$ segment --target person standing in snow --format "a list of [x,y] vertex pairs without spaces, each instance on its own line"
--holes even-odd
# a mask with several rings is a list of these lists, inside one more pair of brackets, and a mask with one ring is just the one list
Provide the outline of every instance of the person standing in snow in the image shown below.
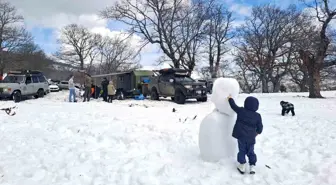
[[256,112],[259,107],[259,102],[257,98],[251,96],[246,98],[244,103],[244,107],[238,107],[235,102],[231,96],[229,95],[228,100],[231,107],[237,114],[237,119],[234,127],[232,136],[238,140],[238,145],[239,151],[237,155],[237,160],[239,164],[237,168],[240,173],[245,174],[245,165],[246,161],[245,156],[247,156],[249,160],[250,170],[250,174],[255,174],[255,166],[257,161],[257,157],[254,151],[254,146],[256,142],[256,136],[262,133],[263,129],[262,119],[260,114]]
[[85,90],[84,94],[84,98],[83,102],[90,101],[91,94],[91,90],[92,82],[91,77],[87,74],[85,74],[85,81],[84,86]]
[[102,97],[103,95],[103,99],[106,103],[108,100],[107,99],[108,91],[107,93],[108,89],[109,82],[106,77],[104,77],[103,81],[101,83],[102,88],[103,92]]
[[107,86],[108,96],[108,102],[111,103],[112,103],[112,101],[116,91],[112,81],[110,81],[108,87]]
[[69,86],[69,102],[72,102],[72,98],[73,96],[73,101],[76,102],[76,97],[75,88],[74,81],[74,77],[72,74],[68,82]]

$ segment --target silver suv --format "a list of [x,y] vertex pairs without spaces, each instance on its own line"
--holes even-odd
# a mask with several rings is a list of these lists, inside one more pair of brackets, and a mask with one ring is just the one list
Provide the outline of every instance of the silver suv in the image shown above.
[[49,86],[47,80],[43,74],[43,73],[39,71],[34,71],[26,70],[24,71],[13,71],[9,72],[5,78],[1,81],[0,82],[0,98],[8,98],[12,99],[16,102],[20,102],[23,96],[24,97],[34,96],[35,98],[44,97],[45,94],[49,93]]

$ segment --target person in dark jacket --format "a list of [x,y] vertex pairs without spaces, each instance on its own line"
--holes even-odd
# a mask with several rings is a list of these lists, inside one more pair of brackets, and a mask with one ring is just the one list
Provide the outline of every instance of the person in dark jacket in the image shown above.
[[84,98],[83,102],[90,101],[91,94],[91,90],[92,80],[90,75],[86,74],[84,74],[84,87],[85,89],[84,94]]
[[103,92],[102,97],[103,95],[103,99],[106,103],[108,101],[107,98],[108,92],[108,88],[109,82],[106,77],[105,77],[102,82],[101,84]]
[[285,116],[286,113],[287,115],[290,111],[293,117],[294,115],[295,117],[294,107],[295,106],[291,103],[283,101],[281,101],[280,104],[282,108],[282,116]]
[[238,169],[241,173],[245,173],[245,165],[246,161],[245,157],[247,154],[249,161],[250,169],[250,173],[253,174],[255,173],[255,166],[257,161],[257,157],[254,151],[254,146],[256,142],[256,136],[262,133],[263,129],[262,119],[260,114],[256,112],[259,107],[259,102],[257,98],[251,96],[246,98],[244,103],[244,107],[238,107],[233,99],[229,95],[228,100],[231,107],[237,114],[237,119],[234,127],[232,136],[238,140],[238,145],[239,151],[237,155],[237,161],[239,162]]

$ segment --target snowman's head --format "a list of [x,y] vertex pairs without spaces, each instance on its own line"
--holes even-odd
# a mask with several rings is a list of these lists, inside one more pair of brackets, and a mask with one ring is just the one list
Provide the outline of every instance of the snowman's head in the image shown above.
[[238,97],[240,86],[239,88],[239,84],[237,80],[232,78],[219,78],[217,79],[216,79],[213,85],[212,91],[211,100],[215,105],[218,111],[225,114],[230,115],[234,115],[235,113],[231,108],[227,99],[227,98],[230,94],[234,100]]

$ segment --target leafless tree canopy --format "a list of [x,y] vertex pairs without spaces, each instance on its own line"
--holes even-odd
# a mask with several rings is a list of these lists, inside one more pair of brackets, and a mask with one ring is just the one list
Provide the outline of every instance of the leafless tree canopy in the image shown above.
[[205,18],[205,13],[208,8],[203,2],[199,1],[171,0],[142,0],[138,1],[126,0],[106,9],[106,10],[101,13],[102,17],[115,20],[120,21],[130,26],[129,32],[140,35],[144,41],[144,46],[148,43],[159,45],[164,54],[171,60],[174,66],[178,68],[182,67],[191,71],[193,70],[196,62],[196,55],[201,41],[200,38],[202,34]]
[[243,56],[239,56],[237,57],[236,57],[235,61],[239,69],[238,68],[238,72],[236,76],[237,80],[239,83],[242,90],[247,93],[252,93],[259,88],[260,88],[260,78],[258,75],[258,73],[255,73],[250,70],[249,69],[246,64],[245,58]]
[[24,44],[28,42],[32,41],[32,39],[31,35],[27,32],[23,26],[23,17],[17,13],[16,8],[7,2],[0,1],[0,59],[1,57],[0,64],[0,75],[2,75],[6,66],[12,60],[6,60],[4,52],[11,52],[20,47]]
[[[74,68],[85,70],[90,73],[108,73],[138,68],[141,55],[139,55],[140,50],[148,44],[153,44],[158,46],[164,54],[161,59],[166,62],[172,62],[174,67],[187,69],[190,73],[196,68],[209,78],[217,78],[219,72],[226,73],[231,66],[225,55],[229,50],[229,44],[234,43],[234,62],[239,71],[235,74],[244,92],[253,92],[261,88],[262,92],[279,92],[281,84],[287,80],[292,82],[302,91],[309,91],[309,98],[321,98],[321,84],[327,84],[328,80],[336,79],[336,29],[332,29],[330,25],[336,18],[336,7],[331,7],[331,0],[300,0],[311,12],[302,11],[293,6],[284,9],[270,4],[253,7],[251,16],[245,17],[245,23],[237,29],[233,28],[233,12],[228,11],[225,4],[215,0],[136,0],[123,0],[99,13],[102,17],[122,22],[129,26],[128,36],[106,37],[92,33],[88,28],[75,24],[68,25],[61,30],[60,47],[55,56],[60,61],[56,62],[45,54],[41,48],[35,44],[31,35],[23,26],[23,17],[17,13],[16,8],[7,2],[0,1],[0,76],[5,70],[14,69],[37,69],[45,71],[68,71]],[[134,35],[141,36],[141,43],[134,48],[130,36]],[[196,66],[205,60],[208,65],[200,67]]]
[[95,50],[98,45],[101,41],[101,36],[96,34],[91,33],[88,29],[82,26],[75,24],[70,24],[62,29],[61,33],[61,37],[59,40],[60,48],[56,55],[59,59],[66,61],[74,66],[79,66],[81,70],[85,70],[85,63],[91,64],[95,57]]
[[223,56],[228,50],[226,45],[229,40],[233,38],[232,27],[233,18],[232,17],[232,12],[228,11],[223,4],[213,3],[211,7],[213,7],[208,9],[207,14],[208,18],[205,22],[205,27],[206,31],[204,35],[204,46],[206,55],[209,62],[209,71],[212,78],[216,78],[219,70],[220,65],[225,61]]
[[104,37],[98,47],[98,51],[100,59],[100,64],[95,66],[100,68],[99,69],[99,73],[110,73],[119,71],[123,71],[135,68],[138,66],[138,60],[139,55],[135,47],[132,47],[130,40],[122,38],[121,36],[117,36],[113,38],[109,37]]
[[238,56],[244,60],[237,60],[240,61],[245,61],[243,65],[250,71],[258,75],[262,84],[262,92],[269,92],[268,85],[271,81],[273,85],[273,92],[278,92],[280,87],[280,82],[283,76],[287,74],[293,52],[293,44],[295,40],[295,36],[297,33],[297,24],[300,20],[299,17],[300,15],[293,5],[284,10],[272,5],[266,5],[264,6],[258,6],[253,8],[251,17],[247,18],[244,25],[238,30],[239,38],[237,45]]

